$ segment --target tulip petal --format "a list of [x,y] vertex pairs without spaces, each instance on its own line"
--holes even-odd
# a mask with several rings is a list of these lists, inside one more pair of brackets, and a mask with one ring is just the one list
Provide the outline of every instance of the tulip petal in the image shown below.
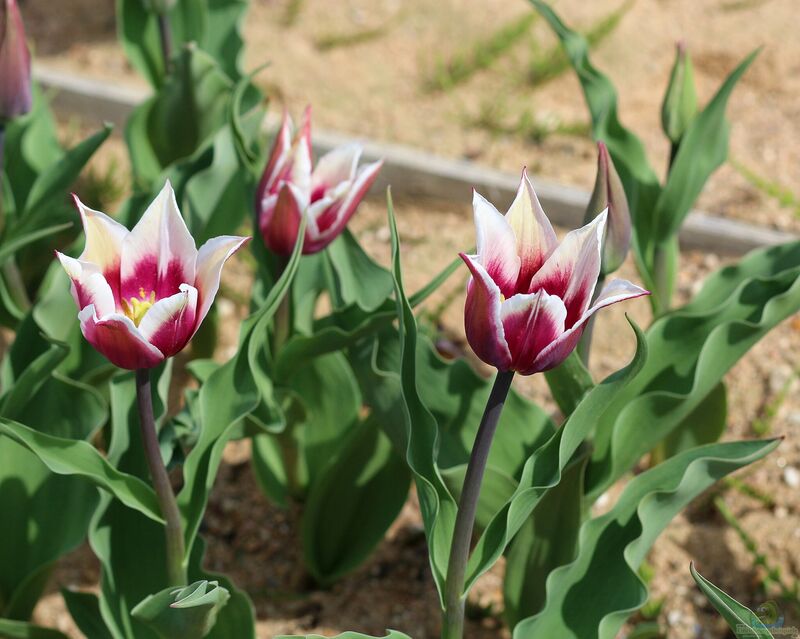
[[258,188],[258,202],[261,202],[268,194],[273,193],[277,186],[278,177],[282,172],[288,160],[290,154],[292,142],[292,122],[291,118],[286,110],[284,110],[282,123],[278,132],[275,137],[267,165]]
[[571,328],[567,330],[554,342],[542,351],[534,363],[535,371],[546,371],[560,364],[575,349],[582,334],[587,320],[597,311],[607,306],[629,299],[636,298],[650,293],[626,280],[617,279],[606,285],[592,305]]
[[116,302],[111,288],[101,271],[95,264],[72,258],[56,251],[58,259],[72,282],[71,292],[79,310],[92,304],[101,317],[116,312]]
[[78,259],[82,262],[88,262],[96,265],[103,274],[111,287],[116,299],[120,297],[120,262],[121,248],[125,239],[129,234],[128,229],[107,215],[84,205],[77,196],[73,195],[73,200],[80,214],[85,237],[84,249]]
[[496,284],[505,297],[511,297],[517,292],[516,284],[520,270],[520,258],[517,253],[517,243],[514,231],[504,216],[498,212],[494,206],[478,193],[473,191],[473,205],[477,239],[477,255],[481,265]]
[[180,213],[171,184],[167,181],[164,187],[125,240],[122,249],[121,280],[121,294],[124,299],[141,296],[142,290],[146,296],[155,291],[158,300],[178,293],[180,284],[194,281],[197,252],[194,241]]
[[568,312],[560,298],[541,290],[533,294],[518,294],[502,302],[500,310],[505,339],[512,357],[511,368],[526,376],[537,371],[532,367],[538,355],[564,332],[564,323]]
[[166,358],[181,351],[195,332],[198,292],[196,288],[187,284],[182,284],[178,293],[158,301],[146,312],[139,326],[139,331],[146,340],[161,351]]
[[591,222],[583,227],[569,232],[561,243],[531,280],[529,292],[535,292],[541,289],[552,295],[556,295],[561,298],[567,309],[566,328],[572,327],[584,313],[591,300],[600,271],[602,240],[608,213],[604,211]]
[[318,214],[313,220],[310,213],[309,218],[309,224],[306,234],[307,240],[304,250],[305,254],[315,253],[321,250],[336,238],[346,226],[354,214],[358,206],[374,182],[383,164],[382,160],[360,167],[355,178],[343,198]]
[[336,186],[342,182],[352,181],[355,176],[362,151],[362,147],[357,143],[351,143],[336,148],[321,157],[314,169],[311,176],[311,202],[315,201],[315,194]]
[[302,197],[292,183],[284,183],[278,195],[274,208],[270,211],[266,211],[261,217],[259,225],[266,246],[272,251],[281,255],[290,255],[296,242],[299,230],[303,208],[300,201]]
[[528,291],[531,279],[559,245],[555,232],[540,203],[525,169],[524,168],[516,196],[505,217],[516,235],[516,250],[521,260],[519,274],[516,287],[518,291]]
[[197,261],[197,275],[195,283],[198,293],[197,311],[195,325],[195,332],[206,316],[218,292],[223,265],[236,251],[249,241],[250,237],[220,236],[209,240],[199,249]]
[[133,370],[141,368],[151,368],[163,361],[164,356],[157,348],[146,341],[134,324],[129,318],[121,314],[114,314],[98,319],[93,305],[89,305],[79,313],[80,324],[83,335],[92,345],[98,351],[118,367]]
[[468,342],[475,353],[481,360],[501,370],[509,370],[512,363],[512,357],[504,335],[504,330],[501,318],[501,291],[483,267],[477,256],[469,256],[463,253],[459,255],[467,265],[473,276],[468,284],[465,308],[465,329]]

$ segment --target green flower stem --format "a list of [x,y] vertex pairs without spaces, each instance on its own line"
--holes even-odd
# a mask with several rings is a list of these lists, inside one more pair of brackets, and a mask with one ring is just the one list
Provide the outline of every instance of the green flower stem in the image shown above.
[[167,570],[169,585],[184,586],[187,582],[186,570],[184,566],[185,547],[182,521],[180,513],[167,471],[163,463],[155,425],[152,401],[150,373],[148,369],[137,369],[136,374],[136,386],[142,441],[153,485],[165,523]]
[[464,616],[466,595],[463,591],[466,571],[481,486],[494,434],[508,394],[514,374],[513,371],[498,372],[484,411],[472,450],[465,477],[454,528],[445,587],[445,606],[442,633],[442,639],[462,639],[464,628]]
[[[0,268],[5,282],[13,299],[17,305],[22,311],[26,312],[31,308],[31,303],[22,277],[16,262],[11,256]],[[5,137],[5,123],[0,121],[0,175],[1,177],[5,169],[4,163]],[[0,181],[0,233],[5,229],[5,213],[3,201],[4,190],[2,181]]]
[[157,18],[160,41],[164,62],[164,68],[167,73],[171,72],[173,45],[171,27],[169,18],[166,13],[158,13]]
[[[597,312],[587,321],[587,325],[577,347],[578,354],[584,364],[588,369],[591,351],[591,344]],[[605,276],[601,273],[598,278],[593,296],[592,303],[597,299],[605,284]]]

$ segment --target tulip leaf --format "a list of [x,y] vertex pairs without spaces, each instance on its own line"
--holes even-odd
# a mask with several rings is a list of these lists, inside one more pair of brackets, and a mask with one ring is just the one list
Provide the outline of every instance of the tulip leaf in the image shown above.
[[[230,78],[237,79],[241,74],[240,70],[243,47],[241,23],[248,4],[245,0],[178,0],[168,16],[173,45],[177,51],[188,43],[195,42],[218,62]],[[155,89],[159,87],[167,80],[156,15],[147,9],[146,3],[141,0],[117,0],[118,34],[129,61],[149,82]]]
[[96,594],[89,592],[84,592],[62,589],[61,593],[71,617],[80,631],[87,637],[94,639],[114,639],[104,622],[101,614],[99,598]]
[[594,455],[587,472],[587,494],[594,500],[628,470],[646,453],[675,431],[718,385],[724,375],[756,342],[781,321],[800,310],[800,241],[755,251],[735,265],[725,267],[708,277],[700,292],[692,302],[658,319],[647,332],[647,342],[651,355],[642,371],[598,419]]
[[60,202],[64,197],[65,192],[71,187],[87,163],[97,150],[108,138],[112,131],[112,125],[106,125],[102,129],[63,154],[59,161],[41,173],[33,184],[25,205],[24,219],[30,217],[41,223],[45,218],[41,213],[48,211],[53,200]]
[[4,639],[69,639],[66,635],[56,630],[39,626],[26,622],[0,618],[0,636]]
[[[475,524],[479,530],[485,528],[490,522],[495,513],[501,509],[508,499],[512,496],[518,485],[516,480],[504,471],[492,465],[487,465],[481,485],[480,497],[476,513]],[[467,468],[467,464],[456,465],[441,470],[443,479],[456,500],[460,500]]]
[[[0,616],[27,620],[44,589],[53,561],[81,543],[98,499],[96,488],[80,478],[55,475],[29,450],[10,438],[0,436],[0,502],[7,511],[15,514],[0,529]],[[97,391],[55,372],[67,356],[66,345],[48,342],[40,337],[32,318],[29,314],[22,322],[15,340],[3,361],[1,387],[7,389],[0,399],[0,415],[7,419],[23,421],[36,431],[77,440],[90,438],[107,419],[107,405]],[[39,534],[43,530],[60,530],[58,535]],[[52,503],[58,503],[61,507],[54,509]]]
[[[537,636],[582,639],[593,637],[600,639],[613,639],[631,613],[647,601],[647,590],[637,571],[658,536],[674,516],[694,498],[726,474],[759,460],[778,446],[779,440],[719,443],[695,448],[678,455],[632,479],[610,512],[583,523],[580,532],[579,553],[574,561],[553,571],[547,581],[547,601],[541,612],[520,622],[514,629],[514,638]],[[599,581],[615,584],[613,588],[597,588]]]
[[429,558],[433,575],[441,600],[444,590],[445,577],[457,507],[439,472],[435,458],[439,443],[439,436],[436,421],[420,398],[416,367],[417,337],[416,320],[404,292],[400,262],[399,238],[390,193],[387,198],[389,222],[392,241],[393,274],[397,307],[400,345],[400,371],[384,372],[388,387],[390,378],[397,385],[396,390],[402,398],[402,428],[396,432],[393,442],[398,449],[405,452],[407,462],[413,474],[429,548]]
[[652,213],[645,206],[653,203],[659,192],[658,178],[649,163],[641,140],[632,132],[621,124],[618,117],[617,92],[608,77],[594,67],[589,58],[589,44],[584,36],[566,26],[548,4],[542,0],[529,0],[551,27],[559,39],[580,82],[591,117],[593,135],[596,140],[605,142],[620,176],[633,211],[635,229],[640,226],[643,217]]
[[335,276],[331,293],[333,299],[339,302],[336,306],[347,306],[354,303],[366,312],[373,311],[382,305],[391,294],[393,290],[391,274],[369,257],[349,230],[345,229],[334,242],[329,245],[327,252]]
[[727,156],[730,125],[725,116],[728,101],[734,88],[760,51],[756,50],[747,56],[729,76],[703,111],[695,117],[682,137],[677,153],[671,165],[666,184],[657,201],[655,208],[651,213],[654,221],[653,242],[659,243],[677,234],[685,218],[711,174],[724,162]]
[[591,375],[575,350],[559,366],[544,373],[552,395],[564,415],[570,415],[583,397],[594,385]]
[[154,493],[147,484],[135,477],[118,471],[92,446],[86,442],[51,436],[10,420],[0,418],[0,433],[8,437],[32,451],[49,469],[57,474],[82,477],[111,493],[125,505],[144,514],[157,522],[163,522]]
[[712,605],[722,616],[738,639],[773,639],[773,636],[758,615],[745,606],[735,600],[696,571],[693,562],[690,566],[690,573],[700,589]]
[[187,637],[204,638],[215,624],[219,610],[226,605],[230,597],[229,592],[215,581],[201,580],[184,587],[169,587],[145,598],[131,610],[131,614],[155,631],[161,639],[183,639]]
[[354,430],[318,473],[316,480],[311,484],[303,515],[302,534],[305,559],[311,574],[322,583],[329,583],[358,566],[369,555],[398,515],[408,496],[410,477],[404,461],[394,450],[374,419],[369,417]]
[[582,519],[583,483],[585,466],[588,460],[588,451],[577,455],[564,470],[562,478],[558,485],[547,491],[512,542],[507,552],[506,571],[503,586],[506,620],[510,628],[514,628],[519,621],[540,611],[544,606],[546,599],[546,580],[553,570],[574,560],[578,547],[578,533]]
[[665,459],[671,457],[678,453],[692,448],[699,445],[709,444],[718,441],[724,432],[727,424],[727,390],[724,383],[720,382],[713,389],[671,433],[663,441],[656,450],[661,450]]

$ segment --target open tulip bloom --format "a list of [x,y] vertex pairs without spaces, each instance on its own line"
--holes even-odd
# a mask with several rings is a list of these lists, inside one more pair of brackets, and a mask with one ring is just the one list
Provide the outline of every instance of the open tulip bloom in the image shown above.
[[382,165],[381,160],[358,168],[362,147],[357,144],[348,144],[337,148],[321,157],[312,171],[311,130],[311,112],[309,107],[305,112],[302,124],[294,136],[291,118],[285,112],[282,125],[275,141],[257,193],[258,224],[266,246],[279,255],[290,255],[295,245],[302,216],[307,220],[303,249],[303,254],[312,254],[321,251],[342,232],[375,179]]
[[472,273],[468,287],[465,310],[465,325],[468,342],[479,358],[502,371],[513,371],[527,375],[552,369],[565,360],[576,346],[589,318],[599,309],[624,300],[649,294],[645,290],[625,280],[613,280],[594,298],[595,289],[600,271],[607,210],[582,228],[569,232],[559,244],[554,231],[524,170],[514,202],[505,216],[476,192],[473,203],[477,237],[477,255],[460,254]]
[[168,182],[131,231],[101,212],[88,208],[75,198],[82,220],[86,241],[83,253],[76,259],[56,253],[72,282],[72,294],[80,310],[79,316],[82,333],[91,344],[114,364],[125,369],[149,369],[182,350],[197,330],[210,309],[219,288],[222,267],[228,258],[250,238],[223,236],[210,239],[198,250],[179,211],[172,186]]

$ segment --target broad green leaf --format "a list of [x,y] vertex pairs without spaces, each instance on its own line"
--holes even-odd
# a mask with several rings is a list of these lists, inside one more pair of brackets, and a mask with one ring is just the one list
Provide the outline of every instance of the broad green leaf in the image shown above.
[[[44,589],[53,562],[84,540],[89,520],[99,498],[93,486],[79,478],[54,475],[29,449],[4,436],[0,441],[0,502],[3,508],[15,514],[0,530],[0,615],[17,619],[28,619]],[[71,439],[87,439],[100,428],[107,418],[107,405],[95,390],[54,372],[67,355],[64,345],[48,343],[29,329],[37,330],[30,316],[22,322],[20,331],[3,361],[3,388],[7,389],[0,401],[0,413],[4,418],[23,421],[38,431]],[[39,348],[29,349],[30,337],[41,344]],[[41,531],[59,529],[59,535],[42,534]],[[54,509],[52,503],[58,503],[61,507]]]
[[665,459],[699,445],[709,444],[718,441],[725,430],[727,422],[727,390],[725,384],[720,382],[669,435],[656,450],[661,452]]
[[103,129],[89,137],[65,153],[60,160],[41,173],[33,184],[25,205],[24,217],[31,216],[38,220],[43,221],[41,213],[52,206],[53,201],[63,201],[67,191],[77,178],[87,163],[97,150],[109,136],[112,130],[111,125],[106,125]]
[[738,639],[773,639],[773,636],[758,616],[748,608],[738,602],[697,572],[693,563],[689,566],[691,574],[700,589],[709,601],[725,620]]
[[591,375],[581,360],[576,350],[561,364],[556,368],[544,373],[552,395],[564,415],[570,415],[585,395],[594,385]]
[[410,479],[404,460],[396,453],[374,419],[367,419],[355,429],[336,453],[332,455],[311,486],[303,514],[302,535],[305,560],[312,575],[323,583],[329,583],[358,566],[373,550],[397,516],[407,499]]
[[86,442],[57,437],[35,431],[21,424],[0,417],[0,433],[8,437],[32,451],[50,470],[58,474],[82,477],[109,492],[127,506],[142,513],[157,522],[163,522],[155,495],[149,486],[137,478],[117,470],[92,446]]
[[595,441],[595,452],[587,472],[587,494],[594,500],[648,452],[674,431],[716,387],[727,372],[756,342],[781,321],[800,310],[800,242],[793,243],[752,252],[738,264],[725,267],[709,277],[695,300],[657,320],[647,332],[647,342],[651,355],[646,365],[630,386],[621,393],[599,419]]
[[[489,525],[492,518],[503,506],[513,494],[518,485],[516,480],[504,471],[488,464],[481,485],[480,497],[476,513],[476,519],[475,524],[479,530]],[[462,464],[441,470],[443,478],[455,500],[460,500],[466,474],[467,464]]]
[[114,639],[104,622],[100,610],[99,598],[96,594],[89,592],[84,592],[62,589],[61,593],[70,615],[78,628],[85,636],[94,639]]
[[658,199],[652,214],[654,222],[653,243],[659,243],[677,234],[685,218],[711,174],[724,162],[727,156],[730,125],[724,115],[729,98],[734,88],[757,55],[756,51],[746,57],[742,63],[731,73],[708,105],[691,123],[682,138],[677,154],[672,163],[666,184]]
[[170,587],[147,597],[134,607],[131,614],[155,631],[157,635],[163,639],[184,639],[188,637],[199,638],[205,637],[215,625],[218,613],[227,603],[230,597],[229,591],[214,581],[201,580],[184,587]]
[[[780,445],[778,440],[721,443],[700,447],[685,452],[637,476],[630,481],[612,509],[604,515],[588,520],[581,528],[578,554],[575,560],[551,573],[547,581],[547,602],[541,612],[520,622],[514,629],[514,637],[520,639],[532,636],[558,637],[565,639],[614,639],[628,615],[647,601],[647,588],[636,571],[658,536],[676,514],[694,498],[726,474],[759,460]],[[613,583],[614,588],[602,587],[602,583]]]
[[382,305],[392,293],[392,283],[391,274],[369,257],[349,230],[345,229],[343,233],[328,247],[326,252],[330,260],[335,276],[331,293],[344,306],[355,304],[367,312],[373,311]]
[[42,627],[27,622],[4,619],[0,619],[0,636],[4,639],[69,639],[66,635],[56,630]]
[[146,8],[145,3],[140,0],[116,0],[117,31],[119,39],[130,62],[148,81],[154,87],[158,87],[162,83],[165,71],[165,67],[161,47],[157,22]]
[[588,450],[572,461],[563,472],[562,481],[546,493],[512,542],[507,553],[506,570],[503,586],[506,620],[510,628],[514,628],[519,621],[538,612],[543,608],[546,598],[545,586],[548,575],[557,568],[574,560],[577,553],[578,536],[583,514],[583,487],[584,471],[588,457]]
[[400,263],[399,239],[390,194],[387,203],[392,242],[393,272],[398,317],[399,337],[401,346],[399,378],[396,372],[386,374],[388,380],[391,375],[402,397],[403,432],[399,433],[395,445],[406,454],[406,460],[414,476],[422,516],[429,548],[429,557],[434,578],[441,599],[443,593],[450,545],[457,507],[439,472],[435,458],[439,442],[437,425],[433,416],[420,399],[416,370],[417,335],[416,322],[410,305],[404,293]]

